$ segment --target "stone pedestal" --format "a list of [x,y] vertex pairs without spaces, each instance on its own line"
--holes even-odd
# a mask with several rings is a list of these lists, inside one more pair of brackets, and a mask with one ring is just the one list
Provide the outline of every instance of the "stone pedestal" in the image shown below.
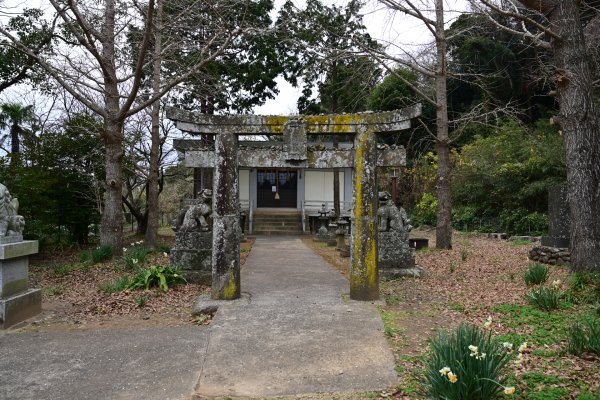
[[177,232],[175,248],[170,251],[170,264],[181,268],[184,275],[188,281],[200,283],[210,283],[212,274],[212,232],[208,231],[200,232]]
[[568,199],[567,197],[568,193],[567,185],[565,184],[548,189],[548,208],[549,228],[548,235],[542,237],[541,242],[542,246],[567,249],[570,245],[570,217]]
[[24,241],[19,237],[20,241],[10,238],[3,238],[5,242],[13,242],[0,244],[0,329],[4,329],[23,321],[36,315],[41,312],[41,290],[29,288],[28,274],[29,256],[38,252],[38,241]]
[[385,232],[379,232],[378,253],[378,265],[380,276],[390,279],[396,278],[401,276],[420,277],[424,276],[424,271],[415,265],[415,249],[409,246],[409,242],[405,240],[406,233],[398,231],[389,231]]

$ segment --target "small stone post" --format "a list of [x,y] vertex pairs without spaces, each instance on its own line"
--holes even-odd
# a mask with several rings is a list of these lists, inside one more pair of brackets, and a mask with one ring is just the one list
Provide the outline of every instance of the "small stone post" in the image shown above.
[[377,159],[377,148],[375,132],[366,124],[358,127],[355,139],[354,184],[354,197],[353,220],[351,236],[350,298],[356,300],[379,300],[379,279],[377,263],[378,258],[377,249],[377,212],[378,196],[376,179]]
[[234,133],[223,132],[216,135],[215,144],[215,164],[213,182],[213,235],[212,258],[212,298],[216,300],[232,300],[240,297],[240,240],[241,230],[239,222],[238,175],[238,138]]

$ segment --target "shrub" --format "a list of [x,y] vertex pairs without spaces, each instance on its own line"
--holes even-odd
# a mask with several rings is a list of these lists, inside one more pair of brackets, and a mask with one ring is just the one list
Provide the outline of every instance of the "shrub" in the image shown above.
[[419,225],[423,225],[422,224],[435,226],[437,223],[437,198],[432,194],[428,193],[424,193],[420,201],[415,207],[415,217],[416,221]]
[[111,246],[109,245],[102,245],[91,251],[91,259],[94,265],[101,262],[108,261],[112,258],[113,254],[113,250]]
[[504,385],[507,368],[510,356],[497,341],[493,340],[490,333],[486,333],[472,325],[460,325],[457,329],[449,333],[442,331],[436,339],[431,340],[431,355],[425,365],[425,388],[427,398],[444,399],[489,399],[494,397],[505,389]]
[[158,287],[165,292],[168,291],[169,287],[178,284],[184,284],[188,282],[181,274],[180,269],[168,266],[153,266],[140,271],[137,275],[132,278],[131,282],[127,285],[127,289],[148,289],[152,287]]
[[146,261],[147,256],[151,253],[151,251],[142,246],[134,246],[126,251],[123,256],[123,261],[127,269],[133,270],[138,268],[142,264]]
[[567,349],[569,353],[579,356],[584,352],[589,352],[600,356],[600,319],[596,318],[584,318],[571,326],[569,333],[568,344]]
[[568,295],[569,299],[575,303],[584,304],[591,304],[600,302],[600,273],[573,273],[569,280],[569,288]]
[[113,248],[109,245],[102,245],[90,251],[82,253],[80,257],[80,262],[86,264],[96,264],[101,262],[108,261],[112,258],[113,254]]
[[163,244],[161,244],[156,246],[155,251],[162,253],[165,253],[170,254],[171,248],[170,246]]
[[548,311],[556,309],[559,307],[560,294],[558,290],[554,288],[542,287],[533,290],[525,296],[530,305],[532,305],[544,310]]
[[120,292],[126,289],[130,283],[129,276],[122,276],[114,280],[103,283],[99,285],[99,289],[103,292],[107,294],[113,293]]
[[524,275],[524,280],[527,286],[538,285],[543,283],[547,281],[548,277],[548,266],[538,263],[531,263],[528,268]]

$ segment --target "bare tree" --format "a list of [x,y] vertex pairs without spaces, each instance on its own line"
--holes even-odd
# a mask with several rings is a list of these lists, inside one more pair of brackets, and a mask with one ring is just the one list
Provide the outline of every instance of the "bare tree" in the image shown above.
[[[116,255],[122,252],[123,227],[122,192],[123,126],[127,118],[148,107],[174,87],[200,70],[221,53],[237,38],[245,32],[243,12],[245,0],[234,1],[227,7],[204,0],[197,0],[186,4],[186,12],[202,11],[206,36],[195,43],[196,57],[178,74],[160,82],[160,87],[142,101],[138,98],[143,72],[151,67],[154,59],[160,56],[149,51],[156,9],[155,0],[151,0],[143,7],[135,1],[117,2],[113,0],[76,2],[72,0],[48,0],[61,22],[62,31],[56,34],[60,41],[52,55],[41,54],[28,46],[5,25],[0,24],[0,32],[14,48],[33,58],[53,79],[76,99],[103,119],[104,127],[102,134],[105,147],[106,181],[106,194],[100,233],[101,243],[112,246]],[[126,38],[131,26],[138,26],[142,34],[134,56],[128,50]],[[188,51],[175,37],[168,43],[162,43],[161,53],[171,54],[175,48],[182,52]],[[231,12],[237,17],[225,16]]]
[[[438,158],[437,181],[437,196],[438,202],[436,236],[436,248],[450,249],[452,245],[452,237],[451,214],[452,210],[451,197],[450,166],[450,139],[448,126],[447,81],[448,76],[447,67],[447,39],[445,29],[445,12],[443,0],[433,0],[429,3],[417,5],[413,0],[380,0],[379,2],[391,10],[411,17],[421,22],[434,38],[435,60],[432,66],[418,62],[417,58],[406,53],[400,56],[393,55],[384,49],[378,51],[368,50],[369,54],[379,61],[386,69],[414,91],[423,100],[435,107],[436,113],[436,131],[433,135],[435,139]],[[390,61],[396,64],[412,69],[421,74],[434,80],[434,90],[432,94],[424,90],[398,73],[397,69],[389,65]]]
[[582,12],[593,15],[586,20],[597,21],[599,12],[592,8],[588,1],[568,0],[507,0],[501,5],[491,0],[480,0],[487,7],[484,12],[494,12],[517,21],[516,26],[501,26],[505,29],[530,40],[532,44],[553,50],[554,63],[553,67],[559,113],[551,120],[560,126],[565,144],[568,190],[571,219],[570,239],[572,268],[577,271],[600,270],[600,177],[600,137],[597,107],[593,99],[593,84],[592,71],[583,21]]

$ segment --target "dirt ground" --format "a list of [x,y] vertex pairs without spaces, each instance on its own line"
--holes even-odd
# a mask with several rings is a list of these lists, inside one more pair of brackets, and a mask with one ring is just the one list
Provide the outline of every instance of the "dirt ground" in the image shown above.
[[[428,341],[440,331],[454,327],[461,323],[470,323],[482,328],[490,317],[492,322],[488,328],[493,336],[529,339],[532,350],[527,354],[527,363],[515,369],[513,381],[519,384],[520,398],[545,399],[575,399],[600,398],[600,360],[597,356],[585,359],[569,355],[565,351],[565,341],[545,341],[543,329],[519,320],[519,306],[528,311],[525,295],[531,290],[523,283],[523,275],[528,265],[528,252],[535,244],[492,239],[480,234],[454,233],[452,250],[435,250],[435,230],[411,231],[411,238],[429,238],[429,247],[416,252],[416,263],[427,272],[423,279],[407,278],[381,282],[380,291],[385,304],[380,308],[389,342],[394,353],[400,382],[397,389],[381,394],[380,398],[414,398],[421,378],[418,374],[422,367],[423,357],[427,354]],[[336,249],[306,238],[305,243],[343,274],[348,275],[349,259],[340,257]],[[568,267],[553,266],[550,270],[547,282],[559,282],[561,290],[566,290],[569,279]],[[549,320],[566,321],[564,316],[581,312],[581,307],[570,310],[561,310],[547,316]],[[557,335],[550,326],[547,336]],[[512,314],[506,314],[505,310],[517,310]]]
[[[196,299],[199,295],[210,291],[210,286],[193,283],[175,286],[164,292],[158,289],[144,290],[126,290],[121,292],[107,293],[100,289],[101,285],[115,280],[124,275],[132,275],[120,259],[88,266],[80,262],[81,250],[71,250],[61,252],[43,253],[30,263],[30,287],[42,289],[42,313],[29,323],[16,329],[30,331],[50,331],[85,330],[158,326],[176,326],[184,324],[205,324],[209,322],[203,318],[192,317],[191,312]],[[157,252],[149,255],[140,268],[156,265],[169,265],[168,254],[161,252]],[[241,244],[241,259],[242,267],[255,240],[251,239]],[[170,246],[174,245],[174,236],[163,236],[160,241],[162,245]],[[131,237],[127,241],[134,243],[141,238]]]

